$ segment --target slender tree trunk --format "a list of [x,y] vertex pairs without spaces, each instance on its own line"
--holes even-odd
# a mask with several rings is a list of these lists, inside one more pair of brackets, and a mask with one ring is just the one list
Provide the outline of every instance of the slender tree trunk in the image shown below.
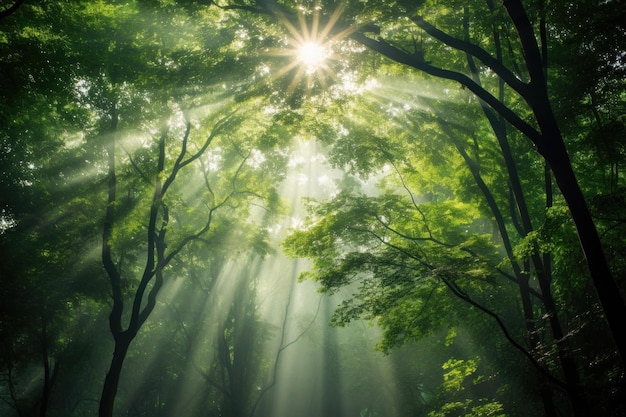
[[[491,192],[480,174],[478,164],[470,158],[461,145],[454,137],[452,132],[446,132],[465,161],[488,204],[497,223],[500,234],[502,240],[514,273],[518,286],[523,309],[529,343],[532,349],[537,349],[540,344],[536,334],[535,321],[531,296],[531,291],[529,283],[530,275],[530,266],[528,261],[525,262],[523,272],[514,256],[512,246],[509,239],[509,235],[501,212]],[[556,417],[556,411],[551,388],[548,383],[540,380],[539,389],[546,417]],[[441,125],[443,129],[446,130],[445,126]],[[572,399],[572,404],[577,400]]]
[[[187,125],[182,147],[172,172],[162,180],[165,162],[165,145],[168,132],[166,123],[162,126],[152,202],[147,227],[147,243],[146,258],[143,272],[135,293],[128,319],[127,329],[123,328],[124,299],[122,289],[120,267],[113,260],[111,244],[116,216],[115,208],[117,191],[115,145],[115,134],[119,120],[117,108],[114,104],[110,109],[111,123],[110,130],[111,136],[105,146],[108,158],[108,197],[102,236],[102,262],[111,284],[113,306],[109,315],[109,327],[115,343],[113,357],[104,383],[99,410],[99,417],[112,417],[114,403],[122,367],[130,345],[140,329],[155,307],[157,296],[163,285],[163,269],[169,262],[186,244],[209,230],[211,217],[203,228],[195,234],[188,236],[165,257],[167,224],[169,218],[167,206],[163,202],[163,196],[168,186],[174,181],[179,170],[201,156],[214,136],[210,135],[202,149],[184,161],[190,124]],[[162,223],[157,225],[160,216]]]
[[116,396],[122,368],[128,349],[133,338],[126,331],[115,338],[115,346],[113,356],[105,380],[101,396],[99,408],[99,417],[112,417],[113,415],[114,403]]
[[48,344],[47,323],[45,311],[42,317],[41,351],[44,370],[44,376],[39,417],[46,417],[51,387],[51,379],[50,364]]
[[110,129],[111,137],[106,138],[107,142],[105,146],[108,158],[108,198],[103,227],[102,259],[104,267],[109,277],[112,291],[113,305],[109,317],[109,327],[114,339],[114,351],[109,370],[106,376],[101,396],[99,408],[99,417],[113,417],[114,403],[122,367],[129,346],[132,339],[127,332],[122,330],[121,320],[123,312],[123,301],[121,285],[121,276],[113,260],[111,249],[111,242],[114,226],[117,189],[115,149],[115,135],[119,119],[115,104],[111,110],[111,124]]

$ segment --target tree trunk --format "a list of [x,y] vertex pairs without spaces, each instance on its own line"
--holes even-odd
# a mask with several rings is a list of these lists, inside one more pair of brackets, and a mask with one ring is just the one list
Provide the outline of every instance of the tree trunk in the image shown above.
[[[528,338],[532,349],[537,349],[540,344],[536,334],[535,321],[531,297],[531,291],[529,283],[530,275],[530,268],[529,261],[525,261],[523,272],[520,268],[514,256],[513,251],[502,214],[493,196],[479,173],[478,165],[473,161],[454,137],[451,132],[447,132],[459,152],[464,159],[489,206],[498,226],[502,240],[517,281],[523,308]],[[564,358],[562,349],[559,349],[559,357],[561,361],[568,387],[576,387],[580,382],[573,363],[569,358]],[[556,412],[550,387],[545,381],[541,381],[539,387],[546,417],[556,417]],[[567,392],[570,397],[575,416],[582,415],[586,408],[581,403],[576,390],[570,388]],[[562,332],[557,318],[555,327],[555,318],[550,321],[555,339],[559,340],[563,338]],[[548,296],[549,304],[554,311],[551,292],[546,292],[545,285],[541,290]],[[443,124],[442,129],[447,130]],[[546,305],[546,310],[550,310]]]
[[576,228],[579,241],[582,250],[597,294],[623,366],[626,358],[626,333],[623,326],[623,320],[626,316],[626,306],[617,284],[613,277],[605,257],[601,241],[582,191],[576,177],[563,140],[545,90],[536,84],[534,94],[530,95],[529,100],[542,134],[542,141],[536,143],[537,149],[551,169],[555,180],[568,207]]
[[41,318],[42,320],[41,348],[42,360],[44,372],[42,393],[39,416],[42,417],[46,417],[51,387],[51,379],[50,364],[48,344],[47,321],[45,311]]
[[626,316],[626,309],[617,284],[613,279],[603,251],[601,242],[591,215],[579,185],[577,181],[562,141],[550,145],[548,153],[544,155],[551,167],[556,181],[563,196],[568,206],[576,228],[582,250],[589,268],[590,274],[605,316],[623,364],[626,357],[626,334],[624,330],[623,321]]
[[[580,379],[574,362],[564,347],[564,336],[553,299],[551,285],[552,278],[550,268],[543,262],[550,262],[549,253],[542,257],[536,252],[531,258],[543,297],[542,302],[549,319],[551,330],[556,342],[559,358],[568,389],[568,393],[575,416],[586,416],[586,406],[579,393]],[[480,106],[491,126],[501,150],[507,171],[512,195],[512,218],[514,218],[514,208],[516,207],[521,221],[521,225],[516,225],[521,237],[525,237],[534,230],[513,153],[510,146],[505,121],[488,107],[487,103],[479,99]],[[531,345],[535,350],[540,344],[535,335],[534,320],[529,290],[529,274],[516,274],[518,281],[527,325],[527,329]],[[476,84],[482,87],[479,72],[472,56],[467,52],[466,57],[472,78]],[[549,185],[550,174],[546,164],[544,171],[544,179],[546,186],[546,203],[548,207],[552,205],[552,191]],[[469,20],[469,10],[467,5],[464,9],[464,27],[466,42],[470,43]],[[548,388],[542,384],[542,396],[547,413],[550,414],[554,406],[544,402],[548,400],[552,400],[552,396],[543,393]],[[498,62],[502,63],[502,57],[498,31],[494,29],[494,39],[496,43]],[[504,81],[500,78],[498,88],[498,100],[504,103]],[[512,265],[516,265],[514,259],[510,257]],[[524,271],[530,271],[528,264]],[[506,233],[505,227],[501,234]],[[544,67],[547,62],[543,59]]]
[[626,315],[626,307],[616,282],[613,278],[604,254],[599,236],[582,192],[576,178],[559,128],[552,110],[548,95],[544,64],[531,23],[520,0],[504,0],[503,4],[516,28],[524,54],[524,57],[531,81],[522,95],[531,108],[541,132],[540,138],[531,139],[552,170],[556,182],[568,206],[577,230],[579,241],[589,269],[591,277],[623,365],[626,357],[626,336],[621,323]]
[[128,351],[129,346],[133,338],[127,332],[123,332],[115,337],[115,345],[113,357],[111,361],[109,370],[106,376],[101,396],[99,408],[99,417],[112,417],[113,415],[114,403],[117,392],[119,381],[124,360]]

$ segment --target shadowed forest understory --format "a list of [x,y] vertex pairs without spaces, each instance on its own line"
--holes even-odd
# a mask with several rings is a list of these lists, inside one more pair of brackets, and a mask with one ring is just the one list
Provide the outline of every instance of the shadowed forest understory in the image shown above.
[[626,417],[624,361],[626,354],[626,179],[626,10],[619,1],[433,0],[78,0],[64,1],[0,0],[0,415],[10,417],[284,417],[570,417]]

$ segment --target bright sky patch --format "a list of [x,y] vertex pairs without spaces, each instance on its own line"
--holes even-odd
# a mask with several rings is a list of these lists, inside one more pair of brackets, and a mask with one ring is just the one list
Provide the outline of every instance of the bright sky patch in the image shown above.
[[317,42],[313,41],[309,41],[304,43],[298,47],[298,53],[297,57],[300,62],[306,66],[309,70],[314,70],[318,67],[324,63],[329,54],[325,47],[321,44]]

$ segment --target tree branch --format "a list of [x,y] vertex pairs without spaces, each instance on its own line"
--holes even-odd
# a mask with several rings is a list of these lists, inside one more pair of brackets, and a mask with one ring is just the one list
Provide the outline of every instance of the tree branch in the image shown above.
[[494,319],[503,334],[509,343],[524,355],[539,372],[551,382],[563,389],[567,391],[568,387],[566,383],[555,377],[550,373],[533,357],[531,353],[515,340],[509,332],[499,315],[482,305],[472,299],[454,283],[443,275],[437,274],[438,270],[433,270],[433,271],[455,295]]
[[249,416],[254,417],[257,408],[261,400],[267,392],[275,386],[277,379],[278,368],[280,357],[283,351],[294,344],[304,336],[315,322],[319,313],[322,300],[322,296],[320,296],[314,316],[307,326],[291,341],[285,344],[287,318],[288,320],[290,306],[292,298],[293,284],[292,284],[286,306],[282,324],[280,344],[276,354],[272,371],[272,378],[270,382],[261,389],[251,409]]
[[24,0],[16,0],[15,3],[6,9],[0,11],[0,20],[7,17],[12,14],[16,12],[19,7],[26,1]]
[[506,9],[516,29],[521,44],[524,57],[530,78],[530,84],[538,84],[541,88],[545,88],[546,82],[545,83],[543,60],[529,19],[524,7],[519,0],[503,0],[502,3]]
[[476,83],[469,77],[461,73],[433,66],[425,61],[403,51],[395,47],[381,39],[375,40],[366,36],[358,31],[348,36],[356,41],[373,50],[399,63],[407,65],[439,78],[445,79],[457,82],[464,86],[474,93],[477,97],[485,102],[512,125],[536,144],[540,143],[542,138],[541,133],[525,121],[508,107],[487,91]]
[[162,174],[164,170],[165,162],[165,149],[167,135],[169,130],[165,125],[161,131],[159,140],[158,157],[156,176],[152,201],[150,208],[149,219],[147,230],[147,255],[141,280],[135,293],[129,327],[129,331],[135,334],[139,329],[149,314],[154,306],[149,303],[143,313],[141,307],[145,292],[149,283],[156,274],[161,275],[162,269],[165,265],[159,265],[156,259],[157,243],[156,241],[158,237],[157,228],[157,219],[159,212],[163,206]]
[[522,81],[512,72],[500,62],[486,51],[478,46],[471,43],[451,36],[425,21],[420,15],[416,17],[411,17],[412,21],[432,37],[453,48],[466,53],[478,59],[492,70],[514,90],[522,96],[527,94],[528,85]]

